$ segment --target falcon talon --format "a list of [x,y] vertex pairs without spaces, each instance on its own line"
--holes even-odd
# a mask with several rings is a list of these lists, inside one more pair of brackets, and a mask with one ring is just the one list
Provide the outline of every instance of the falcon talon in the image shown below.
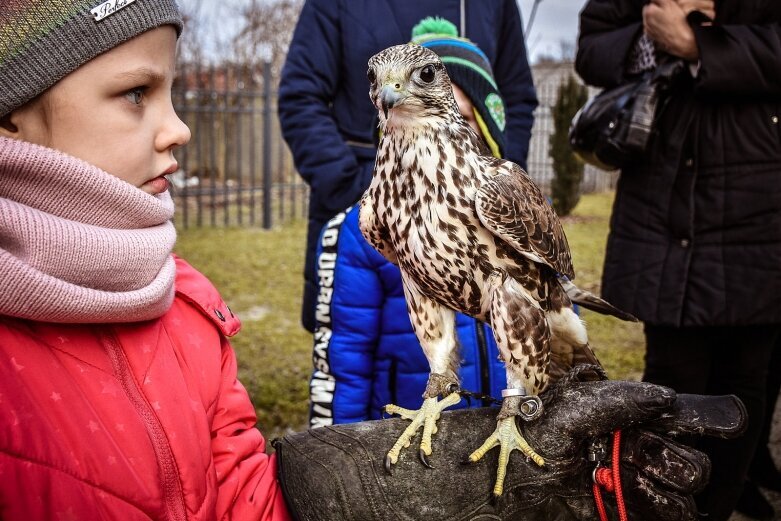
[[430,469],[434,469],[434,468],[428,460],[428,458],[426,454],[423,449],[419,449],[419,458],[423,465]]
[[384,467],[387,474],[392,476],[393,475],[392,470],[392,464],[391,459],[390,457],[386,455],[384,459]]

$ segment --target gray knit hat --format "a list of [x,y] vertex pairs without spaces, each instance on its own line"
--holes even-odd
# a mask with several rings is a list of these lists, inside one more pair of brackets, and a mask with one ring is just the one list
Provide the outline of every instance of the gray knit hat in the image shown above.
[[93,58],[146,31],[164,25],[173,25],[180,34],[182,27],[182,19],[175,0],[0,0],[0,117],[23,105],[45,91],[65,76]]

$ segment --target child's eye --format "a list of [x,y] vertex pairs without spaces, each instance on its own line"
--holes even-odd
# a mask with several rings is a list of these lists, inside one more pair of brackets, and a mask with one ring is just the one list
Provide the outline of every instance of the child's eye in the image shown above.
[[145,92],[148,89],[145,87],[137,87],[128,91],[125,95],[127,99],[136,105],[140,105],[143,101]]

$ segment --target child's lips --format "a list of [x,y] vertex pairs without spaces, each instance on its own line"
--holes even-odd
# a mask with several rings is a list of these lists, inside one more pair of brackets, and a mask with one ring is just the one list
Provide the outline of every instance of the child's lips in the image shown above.
[[145,183],[145,187],[147,187],[149,192],[153,194],[153,195],[157,194],[162,193],[168,190],[170,184],[168,180],[165,175],[161,175]]
[[141,187],[146,191],[154,195],[162,193],[168,190],[170,186],[170,182],[166,176],[175,173],[178,169],[178,162],[173,161],[166,170],[162,172],[159,176],[148,181]]

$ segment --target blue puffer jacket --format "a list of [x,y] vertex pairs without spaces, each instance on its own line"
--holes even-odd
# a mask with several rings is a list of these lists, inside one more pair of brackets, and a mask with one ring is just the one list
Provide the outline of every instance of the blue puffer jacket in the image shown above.
[[[410,324],[398,268],[383,257],[363,238],[359,228],[359,205],[330,220],[320,237],[317,258],[319,290],[313,359],[315,367],[310,385],[310,426],[318,426],[381,418],[381,407],[391,403],[413,409],[420,407],[429,372],[429,366]],[[498,398],[507,381],[491,329],[468,316],[458,314],[457,331],[461,347],[462,364],[460,374],[463,389],[489,394]],[[467,406],[465,399],[457,407]]]
[[495,78],[506,107],[505,158],[525,167],[537,100],[527,59],[519,11],[515,0],[307,0],[304,5],[283,68],[279,89],[278,112],[284,137],[293,155],[297,170],[310,187],[309,224],[305,270],[306,283],[301,321],[308,330],[313,331],[316,288],[314,260],[317,238],[329,219],[357,201],[370,183],[376,151],[372,143],[373,119],[377,114],[368,96],[367,63],[372,55],[390,46],[409,42],[414,25],[427,16],[440,16],[463,28],[466,36],[478,45],[490,60]]

